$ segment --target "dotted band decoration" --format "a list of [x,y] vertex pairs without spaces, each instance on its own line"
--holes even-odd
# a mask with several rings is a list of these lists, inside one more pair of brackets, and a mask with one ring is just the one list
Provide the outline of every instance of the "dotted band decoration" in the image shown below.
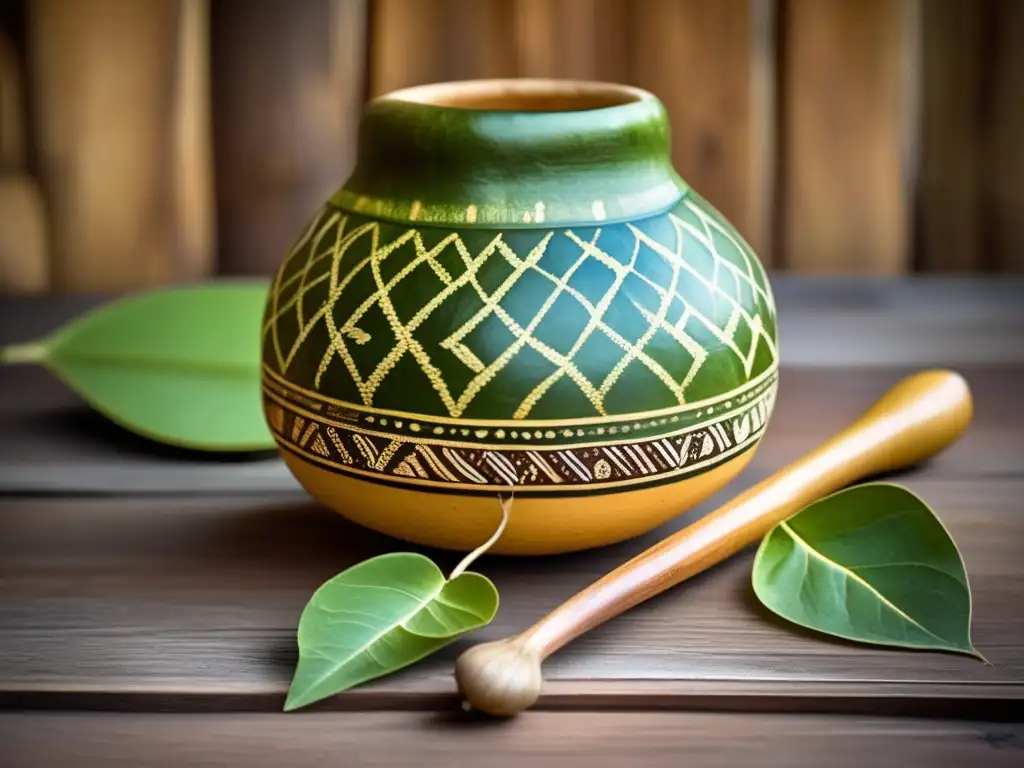
[[[468,442],[460,438],[486,431],[458,428],[453,440],[435,436],[421,427],[410,434],[384,433],[308,410],[268,388],[264,390],[265,407],[272,430],[281,447],[331,471],[428,489],[498,492],[507,490],[570,492],[601,490],[677,479],[705,471],[753,446],[761,438],[774,406],[777,378],[773,376],[749,399],[738,396],[717,408],[709,408],[708,418],[653,438],[630,438],[620,433],[617,440],[606,432],[602,442],[533,446],[523,445],[521,430],[518,443]],[[556,438],[570,429],[551,428],[541,436]],[[393,429],[402,429],[403,423],[393,423]]]

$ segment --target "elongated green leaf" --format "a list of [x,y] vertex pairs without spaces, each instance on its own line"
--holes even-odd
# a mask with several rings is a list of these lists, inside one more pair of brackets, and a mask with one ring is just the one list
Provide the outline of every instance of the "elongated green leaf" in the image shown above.
[[273,449],[274,443],[263,415],[260,396],[260,330],[269,284],[263,280],[242,280],[150,291],[107,303],[74,319],[45,339],[5,350],[2,359],[8,362],[40,362],[100,413],[129,430],[159,442],[200,450],[241,451]]
[[928,506],[910,491],[890,483],[868,483],[841,491],[812,504],[772,530],[760,543],[752,573],[753,588],[760,601],[773,612],[799,625],[851,640],[910,648],[956,651],[982,658],[970,642],[971,596],[964,565],[952,538]]
[[321,585],[303,610],[298,629],[299,659],[284,707],[285,711],[300,708],[365,682],[395,672],[430,655],[466,633],[488,624],[496,614],[499,602],[497,590],[488,578],[465,569],[497,541],[508,522],[512,497],[501,499],[502,521],[490,539],[464,558],[447,579],[431,559],[416,553],[388,553],[357,564]]

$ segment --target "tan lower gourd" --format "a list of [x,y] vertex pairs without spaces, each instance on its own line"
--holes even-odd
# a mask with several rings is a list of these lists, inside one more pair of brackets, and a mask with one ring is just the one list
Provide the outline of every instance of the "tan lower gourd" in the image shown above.
[[965,379],[953,372],[937,370],[918,373],[900,382],[851,425],[802,458],[743,493],[719,509],[655,545],[583,590],[525,631],[508,639],[481,644],[463,653],[456,663],[456,680],[467,705],[497,716],[511,716],[531,706],[541,693],[541,665],[544,659],[583,633],[721,561],[761,538],[773,527],[812,502],[865,477],[902,469],[930,458],[958,439],[973,417],[972,397]]
[[[753,449],[685,482],[610,494],[572,498],[524,497],[515,499],[515,512],[490,553],[508,555],[544,555],[591,548],[636,537],[687,511],[720,490],[745,468],[757,450]],[[343,509],[347,518],[364,526],[411,542],[460,551],[471,551],[494,532],[500,519],[494,497],[429,494],[418,490],[378,486],[329,472],[285,452],[284,459],[291,472],[315,499],[332,509]]]

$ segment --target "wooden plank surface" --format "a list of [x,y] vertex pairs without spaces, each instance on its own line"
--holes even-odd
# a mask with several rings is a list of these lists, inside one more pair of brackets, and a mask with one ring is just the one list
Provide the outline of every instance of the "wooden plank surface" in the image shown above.
[[397,89],[426,83],[467,79],[512,77],[527,74],[517,54],[519,31],[517,27],[517,8],[522,0],[477,0],[467,3],[456,0],[374,0],[371,5],[370,93],[374,96]]
[[46,202],[38,181],[28,173],[0,170],[0,295],[43,295],[50,287],[50,252]]
[[177,268],[173,276],[178,279],[198,279],[217,272],[215,265],[215,251],[217,247],[215,190],[210,103],[210,71],[209,0],[181,0],[177,5],[175,70],[173,74],[174,102],[178,105],[172,117],[171,140],[173,159],[170,171],[170,206],[175,212],[177,227],[175,238]]
[[70,4],[56,0],[37,0],[27,4],[33,136],[40,181],[47,194],[52,247],[53,287],[61,291],[121,291],[200,277],[209,273],[213,258],[209,155],[203,105],[205,71],[194,66],[202,51],[182,42],[202,41],[205,1],[191,0],[184,4],[170,0],[83,0]]
[[26,119],[25,100],[24,66],[10,38],[8,30],[0,23],[0,172],[20,171],[24,169],[27,152],[26,137],[28,127]]
[[632,10],[627,0],[478,0],[468,3],[457,0],[373,0],[372,47],[370,82],[373,95],[411,85],[447,80],[512,77],[552,77],[606,80],[616,82],[632,81],[633,42],[631,35]]
[[912,768],[919,766],[994,768],[1019,766],[1024,758],[1024,727],[1019,724],[946,722],[905,719],[685,713],[527,713],[512,722],[484,723],[453,717],[408,713],[308,714],[300,716],[260,715],[180,715],[22,714],[0,715],[0,742],[19,768],[67,765],[169,768],[183,766],[279,766],[320,768],[328,759],[344,765],[407,765],[462,764],[478,766],[566,765],[578,762],[591,766],[685,766],[716,768],[757,765],[791,768]]
[[1018,182],[1024,172],[1024,147],[1019,140],[1024,128],[1024,81],[1020,76],[1024,62],[1024,5],[1016,0],[932,0],[921,4],[921,105],[919,191],[919,265],[928,270],[1020,271],[1024,266],[1024,189]]
[[633,4],[635,45],[635,83],[655,93],[665,104],[670,118],[673,161],[680,175],[734,224],[745,238],[768,260],[768,236],[760,206],[766,203],[762,177],[767,153],[774,151],[768,136],[774,113],[759,89],[773,73],[762,70],[773,62],[769,56],[755,57],[760,31],[751,18],[757,4],[746,0],[649,0]]
[[918,263],[928,271],[968,271],[976,268],[978,259],[987,260],[992,254],[982,251],[982,202],[984,141],[981,132],[985,112],[981,107],[983,96],[983,7],[989,0],[931,0],[921,4],[921,109],[918,187]]
[[992,24],[994,54],[991,60],[992,67],[990,89],[991,148],[986,169],[991,179],[990,195],[983,199],[983,204],[991,204],[991,239],[982,246],[994,249],[998,260],[995,267],[1005,271],[1024,272],[1024,186],[1020,183],[1024,172],[1024,147],[1021,140],[1024,132],[1024,4],[1016,0],[993,0],[995,7]]
[[[321,582],[359,560],[404,545],[354,526],[300,496],[270,499],[238,496],[227,499],[5,499],[0,525],[0,705],[39,707],[90,706],[141,709],[173,707],[279,709],[296,659],[294,632],[303,604]],[[900,481],[932,504],[962,550],[974,593],[974,641],[993,666],[959,655],[879,649],[831,640],[789,627],[760,610],[750,593],[751,550],[590,633],[551,658],[545,667],[552,704],[608,700],[610,690],[620,707],[648,707],[652,695],[670,706],[753,697],[774,701],[778,708],[860,710],[870,700],[878,710],[931,711],[937,702],[964,717],[1008,698],[1020,710],[1024,695],[1024,564],[1019,555],[1024,523],[1020,510],[1024,476],[977,477],[953,463],[944,470],[935,465],[901,477]],[[474,635],[471,643],[519,631],[591,581],[766,473],[763,463],[715,499],[644,538],[590,552],[554,558],[484,558],[479,566],[501,590],[502,608],[494,622]],[[453,705],[452,661],[468,639],[405,671],[341,695],[324,706],[342,708]],[[806,423],[789,427],[803,430],[809,444],[828,426]],[[449,553],[429,552],[446,569],[458,559]],[[766,443],[764,453],[781,462],[787,457]],[[668,688],[650,688],[651,680],[673,682]],[[794,683],[806,686],[795,699]]]
[[782,47],[780,120],[781,248],[784,266],[796,271],[888,275],[901,274],[909,266],[910,191],[905,163],[912,116],[908,69],[913,51],[913,0],[784,0],[781,6]]
[[[560,77],[574,79],[595,79],[595,67],[598,47],[602,44],[596,38],[598,10],[595,0],[514,0],[516,58],[520,77]],[[626,35],[620,35],[620,40],[626,44]]]
[[[470,643],[515,633],[627,558],[800,455],[855,417],[898,379],[924,365],[953,365],[967,376],[976,398],[976,420],[961,441],[933,461],[897,478],[933,505],[963,552],[974,594],[974,641],[992,667],[965,656],[884,649],[841,642],[790,627],[759,608],[750,591],[751,550],[587,634],[552,657],[545,666],[544,715],[584,710],[833,713],[1024,720],[1024,564],[1018,543],[1024,539],[1024,411],[1017,403],[1024,381],[1020,287],[1014,281],[970,282],[942,280],[901,283],[785,279],[776,290],[793,342],[783,333],[783,356],[816,364],[784,364],[778,403],[764,443],[746,473],[716,497],[645,538],[558,558],[485,558],[480,565],[502,592],[502,607],[494,623],[412,668],[333,698],[315,708],[343,710],[458,710],[451,662]],[[362,529],[311,502],[296,486],[235,488],[219,496],[196,484],[198,461],[156,453],[132,460],[133,449],[114,440],[106,447],[127,478],[175,467],[178,495],[131,494],[122,488],[104,496],[0,495],[0,707],[7,709],[77,709],[273,712],[279,710],[296,660],[295,629],[304,603],[320,583],[352,563],[404,545]],[[37,396],[38,416],[62,422],[45,400],[61,391],[38,370],[13,368],[0,371],[0,469],[25,446],[11,441],[10,427]],[[1,308],[3,334],[39,334],[55,324],[55,314],[25,312],[27,299]],[[457,555],[432,552],[444,569],[453,566]],[[64,306],[67,314],[89,303],[84,300]],[[209,477],[226,467],[202,464]],[[172,719],[153,727],[173,731]]]
[[307,0],[299,4],[282,0],[263,0],[258,3],[214,2],[211,9],[212,111],[216,172],[220,273],[273,274],[315,211],[342,185],[355,163],[357,122],[365,97],[366,0]]
[[[376,96],[402,87],[451,79],[461,79],[458,75],[452,76],[445,60],[445,0],[371,0],[370,11],[368,73],[369,95]],[[471,72],[460,77],[473,77]]]

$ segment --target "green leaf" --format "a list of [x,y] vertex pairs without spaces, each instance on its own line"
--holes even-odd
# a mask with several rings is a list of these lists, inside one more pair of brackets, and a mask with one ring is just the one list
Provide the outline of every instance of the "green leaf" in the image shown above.
[[299,659],[284,707],[288,711],[303,707],[368,681],[395,672],[425,658],[466,633],[486,625],[496,616],[499,602],[497,590],[488,578],[464,569],[497,540],[507,523],[511,500],[502,500],[502,522],[490,540],[467,556],[446,579],[435,563],[421,554],[399,552],[377,556],[352,567],[326,582],[316,591],[301,614],[298,630]]
[[2,350],[3,362],[40,362],[97,411],[124,428],[158,442],[199,450],[230,451],[271,450],[275,444],[263,415],[260,391],[260,329],[270,284],[265,280],[226,281],[145,292],[105,304],[68,322],[47,338]]
[[752,577],[754,591],[761,602],[779,616],[804,627],[855,641],[908,648],[956,651],[984,659],[973,647],[970,639],[971,597],[968,580],[960,554],[942,523],[921,499],[903,487],[887,483],[867,483],[835,493],[810,505],[769,532],[762,541],[755,559]]

